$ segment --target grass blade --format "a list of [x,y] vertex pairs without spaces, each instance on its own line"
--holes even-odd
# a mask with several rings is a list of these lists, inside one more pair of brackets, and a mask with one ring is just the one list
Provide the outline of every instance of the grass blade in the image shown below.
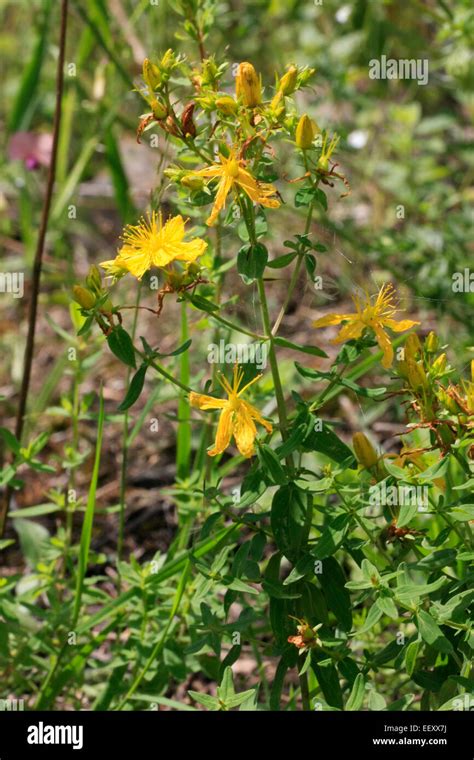
[[99,472],[100,463],[104,421],[104,411],[103,394],[101,388],[99,399],[100,399],[97,438],[94,465],[83,524],[80,543],[78,572],[72,624],[74,628],[77,622],[80,610],[85,575],[87,568],[91,539],[96,500],[96,494]]

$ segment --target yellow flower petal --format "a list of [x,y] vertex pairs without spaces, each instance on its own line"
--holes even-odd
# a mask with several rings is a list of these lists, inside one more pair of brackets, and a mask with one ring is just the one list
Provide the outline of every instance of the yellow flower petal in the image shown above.
[[209,217],[206,221],[206,225],[210,226],[214,223],[219,213],[225,206],[227,196],[232,187],[233,183],[232,178],[227,176],[223,176],[219,184],[212,211]]
[[228,401],[210,396],[193,392],[191,392],[189,397],[191,406],[201,409],[205,410],[218,409],[222,409],[227,405]]
[[352,317],[350,322],[342,327],[337,337],[331,342],[336,343],[344,342],[353,339],[358,339],[361,335],[366,326],[364,323],[359,320]]
[[266,420],[254,406],[249,403],[245,401],[241,401],[241,404],[245,405],[246,410],[248,411],[249,415],[266,429],[268,433],[272,433],[273,427],[271,423]]
[[217,429],[216,438],[214,447],[208,451],[209,456],[215,456],[222,453],[229,445],[232,433],[232,421],[234,413],[227,403],[226,406],[221,413]]
[[254,453],[254,443],[257,433],[256,427],[248,410],[245,405],[241,402],[238,409],[235,414],[234,430],[233,431],[237,447],[240,453],[246,458],[251,457]]
[[374,330],[377,340],[378,344],[380,348],[383,352],[383,357],[381,363],[384,368],[387,369],[392,365],[393,361],[394,354],[392,345],[390,339],[384,331],[381,326],[377,325],[378,326],[374,326]]
[[384,325],[390,329],[395,332],[402,332],[407,330],[416,325],[421,324],[418,321],[406,320],[397,321],[393,319],[384,319]]
[[318,319],[313,322],[313,326],[318,328],[327,326],[340,324],[343,321],[350,319],[355,316],[351,314],[341,314],[333,313],[335,314],[330,314]]

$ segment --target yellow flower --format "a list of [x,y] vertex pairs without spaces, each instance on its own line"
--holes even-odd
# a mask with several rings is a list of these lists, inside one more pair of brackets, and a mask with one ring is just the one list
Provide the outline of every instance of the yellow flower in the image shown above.
[[198,237],[188,241],[184,241],[185,231],[185,222],[180,215],[170,218],[163,226],[161,213],[157,215],[154,211],[149,219],[142,218],[138,225],[129,225],[125,228],[122,238],[124,243],[117,256],[114,260],[102,262],[101,266],[110,275],[117,277],[127,271],[139,279],[152,267],[164,268],[173,261],[193,262],[206,251],[207,243]]
[[244,167],[243,162],[237,159],[235,153],[231,152],[228,159],[220,154],[220,163],[204,168],[193,173],[194,175],[212,179],[219,178],[219,183],[212,211],[206,223],[210,226],[214,223],[219,213],[225,206],[227,196],[231,190],[236,191],[240,189],[246,193],[252,201],[268,208],[276,208],[280,207],[280,202],[275,196],[276,190],[272,184],[266,183],[259,183]]
[[223,452],[229,445],[233,434],[239,452],[245,457],[251,457],[254,453],[254,443],[257,433],[255,421],[264,426],[268,433],[272,432],[272,425],[264,419],[256,408],[241,398],[242,393],[262,376],[260,374],[241,388],[240,387],[243,377],[243,372],[236,363],[233,372],[232,386],[225,377],[220,377],[220,382],[228,396],[227,400],[192,392],[190,396],[190,405],[203,410],[222,409],[218,425],[214,447],[207,452],[211,457]]
[[383,352],[382,367],[387,368],[392,365],[394,352],[390,339],[382,328],[386,327],[395,332],[404,332],[420,322],[409,320],[396,321],[393,317],[397,310],[393,300],[394,294],[393,285],[383,285],[374,300],[367,293],[363,302],[357,295],[353,299],[356,310],[356,314],[330,314],[314,322],[314,327],[323,327],[348,322],[341,329],[338,335],[331,343],[341,343],[361,336],[365,328],[371,328],[374,332],[380,348]]

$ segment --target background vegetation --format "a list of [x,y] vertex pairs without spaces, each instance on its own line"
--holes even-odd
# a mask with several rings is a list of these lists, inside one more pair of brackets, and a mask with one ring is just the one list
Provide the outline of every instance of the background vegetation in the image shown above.
[[[186,215],[185,196],[177,203],[163,171],[173,156],[173,146],[162,137],[153,148],[147,132],[138,146],[134,136],[144,104],[135,91],[145,56],[159,56],[170,46],[196,59],[196,45],[183,30],[179,1],[72,0],[69,13],[63,108],[56,181],[45,255],[31,393],[21,450],[8,432],[14,431],[26,331],[26,302],[47,173],[29,137],[37,168],[13,153],[12,140],[18,132],[52,134],[58,42],[58,2],[2,3],[1,29],[3,98],[0,103],[3,148],[0,169],[2,272],[25,272],[25,299],[0,292],[0,386],[5,487],[14,457],[17,483],[7,530],[0,544],[0,640],[1,698],[25,698],[28,708],[85,709],[300,709],[307,696],[295,666],[302,663],[286,641],[295,628],[293,600],[306,594],[280,581],[261,517],[269,514],[273,489],[261,496],[257,483],[247,483],[249,511],[232,511],[232,492],[241,486],[246,469],[236,457],[225,458],[201,479],[207,456],[195,426],[179,425],[179,393],[149,374],[139,401],[127,412],[119,412],[132,374],[104,347],[104,336],[77,337],[81,316],[70,308],[72,286],[84,278],[91,264],[114,257],[123,224],[136,221],[150,201]],[[310,322],[327,311],[347,312],[353,288],[364,284],[371,292],[386,280],[395,280],[403,308],[420,323],[421,338],[434,329],[460,376],[470,376],[474,292],[453,293],[451,275],[468,267],[472,224],[472,42],[474,13],[468,0],[357,1],[352,3],[276,0],[207,2],[200,4],[207,48],[229,62],[251,61],[267,83],[290,62],[317,69],[311,87],[297,94],[299,108],[342,136],[337,156],[353,192],[341,201],[337,189],[329,191],[330,214],[320,208],[312,230],[322,246],[317,263],[325,287],[317,291],[304,272],[284,322],[282,336],[295,343],[322,345]],[[417,540],[418,550],[398,544],[388,549],[374,539],[366,552],[356,528],[338,533],[316,494],[320,535],[331,541],[331,589],[312,591],[303,616],[326,623],[330,650],[356,631],[355,655],[318,660],[309,675],[312,709],[452,709],[452,700],[471,692],[469,602],[471,549],[468,517],[451,527],[440,517],[414,517],[413,527],[430,532]],[[327,401],[324,413],[344,443],[363,429],[382,452],[398,453],[407,412],[396,394],[379,399],[344,388]],[[163,360],[169,370],[197,388],[210,369],[204,359],[214,322],[196,309],[190,323],[189,365],[178,356]],[[181,322],[181,308],[171,297],[160,320],[141,311],[134,328],[165,355],[189,338]],[[429,83],[369,79],[368,64],[379,56],[429,59]],[[230,315],[251,330],[259,330],[255,293],[232,271],[226,284]],[[366,621],[380,588],[365,590],[374,572],[387,575],[402,566],[402,608],[380,603],[378,619]],[[282,256],[289,229],[302,229],[304,209],[286,203],[270,230],[270,256]],[[449,463],[451,505],[472,517],[470,469]],[[306,394],[291,351],[280,352],[284,388]],[[223,262],[235,256],[240,245],[238,229],[226,229],[220,242]],[[386,384],[379,364],[368,361],[360,383],[371,390]],[[422,624],[407,626],[402,647],[395,640],[403,624],[403,604],[421,609]],[[276,312],[287,289],[287,275],[275,270],[270,307]],[[331,462],[324,453],[312,452],[309,466],[329,478]],[[117,287],[127,304],[139,297],[140,286],[128,279]],[[271,380],[261,381],[266,414],[272,417]],[[282,176],[296,171],[291,150],[283,150]],[[313,355],[304,361],[315,373],[328,365]],[[344,509],[344,497],[329,490],[328,503]],[[223,487],[227,500],[217,508],[213,488]],[[192,209],[193,221],[205,232],[200,209]],[[306,569],[299,568],[292,582],[305,584]],[[78,495],[71,509],[68,493]]]

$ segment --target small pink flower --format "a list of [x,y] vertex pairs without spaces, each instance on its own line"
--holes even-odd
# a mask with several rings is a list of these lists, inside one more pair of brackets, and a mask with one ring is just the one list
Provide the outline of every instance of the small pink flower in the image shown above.
[[51,160],[52,147],[53,139],[51,134],[47,133],[19,132],[15,132],[11,138],[8,147],[8,155],[10,160],[19,160],[24,162],[28,170],[32,170],[37,169],[40,165],[48,167]]

